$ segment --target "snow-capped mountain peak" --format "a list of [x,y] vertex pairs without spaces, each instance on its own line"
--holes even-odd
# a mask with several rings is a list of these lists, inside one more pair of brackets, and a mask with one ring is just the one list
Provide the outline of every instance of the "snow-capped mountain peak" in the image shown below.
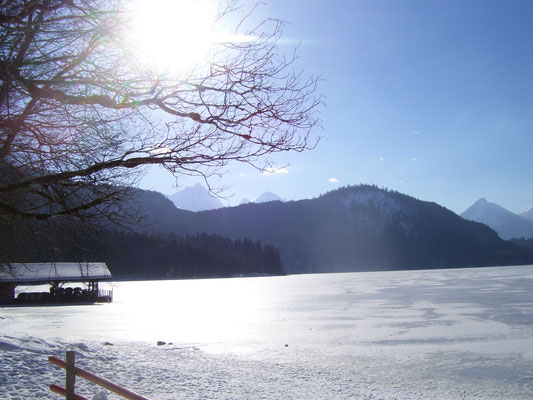
[[184,188],[184,189],[168,197],[178,208],[191,211],[202,211],[220,208],[224,206],[220,200],[212,196],[207,189],[200,184],[198,182],[196,185]]
[[274,201],[283,201],[281,198],[281,197],[274,193],[268,191],[263,193],[253,202],[258,203],[264,203]]
[[530,207],[519,214],[522,217],[531,221],[533,221],[533,206]]
[[488,201],[484,198],[481,198],[461,214],[462,218],[486,224],[498,233],[500,237],[507,240],[513,238],[526,238],[533,237],[533,222],[529,221],[497,204]]

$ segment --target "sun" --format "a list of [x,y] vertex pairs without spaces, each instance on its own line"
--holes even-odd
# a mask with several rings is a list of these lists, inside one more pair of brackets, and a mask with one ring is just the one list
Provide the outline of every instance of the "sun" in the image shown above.
[[215,37],[215,14],[212,3],[207,0],[137,0],[133,5],[133,18],[130,30],[134,50],[141,62],[161,71],[178,73],[185,72],[206,61]]

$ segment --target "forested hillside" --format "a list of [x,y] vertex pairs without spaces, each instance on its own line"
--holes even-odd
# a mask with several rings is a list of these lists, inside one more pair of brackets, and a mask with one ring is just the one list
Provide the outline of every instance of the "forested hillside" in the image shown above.
[[517,238],[513,239],[510,241],[519,245],[533,249],[533,238],[527,239],[515,239]]
[[165,222],[149,226],[150,230],[165,229],[181,234],[200,232],[213,233],[232,238],[246,237],[270,244],[280,249],[282,262],[286,272],[291,273],[421,268],[469,267],[478,266],[522,264],[533,263],[533,251],[503,240],[491,229],[485,225],[466,220],[436,203],[422,201],[400,193],[365,185],[338,189],[314,199],[288,202],[272,202],[260,204],[246,204],[236,207],[185,214],[181,213],[168,218],[151,214],[151,219]]
[[[128,279],[168,279],[202,277],[219,277],[249,275],[274,275],[283,273],[279,251],[272,246],[266,245],[246,239],[231,240],[214,234],[199,234],[180,236],[173,234],[147,234],[135,235],[122,231],[106,231],[86,243],[87,249],[81,256],[90,261],[106,260],[115,278]],[[77,257],[67,255],[67,259]]]
[[500,239],[496,233],[484,224],[468,221],[435,203],[422,201],[400,193],[365,185],[342,188],[313,199],[288,202],[276,201],[194,213],[178,209],[162,195],[156,192],[136,190],[133,197],[136,204],[143,212],[145,219],[139,224],[129,226],[137,231],[100,229],[96,233],[74,225],[59,225],[50,235],[50,229],[41,230],[39,223],[31,226],[19,225],[8,234],[4,231],[5,238],[0,247],[9,250],[11,262],[30,261],[106,261],[116,278],[149,279],[267,274],[466,267],[501,265],[533,264],[533,249]]
[[229,239],[213,234],[198,233],[191,235],[178,235],[170,233],[135,233],[125,230],[95,230],[67,224],[59,225],[54,229],[40,229],[39,225],[31,226],[18,226],[17,230],[4,237],[2,248],[9,248],[9,258],[5,253],[0,255],[0,263],[18,262],[102,261],[107,263],[115,279],[162,279],[204,277],[218,277],[248,275],[274,275],[283,273],[280,258],[279,250],[270,245],[266,245],[246,239]]

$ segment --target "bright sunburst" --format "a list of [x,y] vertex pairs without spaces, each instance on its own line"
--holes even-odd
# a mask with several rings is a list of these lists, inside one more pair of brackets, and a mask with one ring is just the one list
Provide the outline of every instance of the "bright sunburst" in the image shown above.
[[134,4],[134,15],[131,33],[136,52],[142,61],[159,70],[178,72],[183,72],[198,64],[202,63],[207,57],[215,35],[214,31],[215,13],[211,3],[206,0],[137,0]]

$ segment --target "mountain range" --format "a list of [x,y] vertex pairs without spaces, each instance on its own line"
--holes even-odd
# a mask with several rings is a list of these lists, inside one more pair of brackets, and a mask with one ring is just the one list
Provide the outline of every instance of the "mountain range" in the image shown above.
[[484,224],[466,220],[436,203],[422,201],[400,193],[366,185],[341,188],[314,199],[284,202],[252,203],[199,212],[192,212],[176,209],[171,202],[154,192],[139,192],[139,201],[153,203],[153,196],[159,196],[158,208],[145,207],[147,222],[142,230],[168,232],[182,235],[200,232],[219,235],[233,239],[247,238],[279,248],[283,265],[287,273],[326,272],[426,268],[439,268],[523,264],[533,263],[533,250],[502,240],[497,233]]
[[495,203],[490,202],[483,198],[481,198],[461,214],[462,218],[486,224],[497,232],[501,238],[508,240],[514,238],[524,238],[528,239],[533,237],[533,207],[532,207],[520,214],[516,214]]
[[[219,199],[215,197],[204,187],[198,183],[193,186],[185,188],[180,191],[168,196],[177,208],[184,210],[197,212],[221,208],[225,206]],[[274,201],[283,201],[277,194],[268,191],[263,193],[253,202],[258,203],[262,203]],[[239,204],[246,204],[252,202],[244,197]]]

